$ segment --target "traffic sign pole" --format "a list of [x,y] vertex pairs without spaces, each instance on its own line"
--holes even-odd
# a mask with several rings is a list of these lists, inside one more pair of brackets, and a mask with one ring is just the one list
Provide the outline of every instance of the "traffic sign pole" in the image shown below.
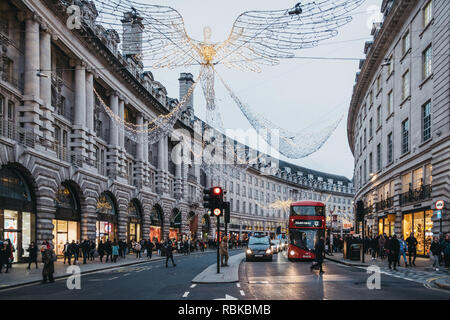
[[220,254],[219,250],[220,244],[220,218],[221,217],[217,216],[217,273],[220,273]]

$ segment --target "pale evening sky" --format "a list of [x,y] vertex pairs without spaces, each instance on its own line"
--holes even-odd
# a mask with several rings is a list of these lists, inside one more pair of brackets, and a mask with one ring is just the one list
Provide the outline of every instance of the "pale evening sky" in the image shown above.
[[[251,109],[266,117],[279,126],[292,131],[297,131],[308,126],[313,126],[324,117],[338,117],[339,112],[345,111],[345,116],[337,129],[321,149],[307,157],[295,160],[280,156],[284,160],[313,169],[346,176],[351,179],[353,175],[353,157],[348,144],[346,131],[347,123],[347,112],[358,67],[359,61],[297,59],[282,60],[279,65],[263,67],[261,73],[244,72],[230,69],[220,65],[216,67],[218,71],[243,101],[249,104]],[[209,25],[212,29],[212,42],[221,42],[227,38],[233,23],[240,13],[250,10],[260,10],[283,9],[292,7],[299,1],[285,0],[229,0],[225,1],[211,0],[140,0],[144,2],[170,6],[180,12],[183,17],[188,35],[197,40],[203,40],[203,28]],[[371,39],[370,33],[371,21],[379,14],[380,0],[367,0],[353,12],[353,21],[339,29],[339,34],[334,38],[324,41],[316,48],[295,51],[296,56],[364,58],[363,50],[365,41]],[[221,111],[225,129],[230,128],[252,128],[247,120],[229,96],[220,82],[216,77],[216,91],[217,103]],[[180,72],[190,72],[196,77],[200,67],[185,68],[151,70],[156,80],[162,83],[166,88],[170,97],[178,98],[178,80]],[[199,85],[195,91],[194,101],[195,113],[200,118],[205,119],[205,101]]]

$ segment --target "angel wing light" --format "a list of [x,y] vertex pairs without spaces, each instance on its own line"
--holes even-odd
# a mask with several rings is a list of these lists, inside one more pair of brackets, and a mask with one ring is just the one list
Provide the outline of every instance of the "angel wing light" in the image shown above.
[[[173,68],[199,65],[201,69],[201,83],[206,102],[208,123],[216,126],[221,123],[216,107],[214,90],[215,66],[221,64],[227,67],[247,71],[260,72],[263,65],[277,65],[281,59],[294,58],[296,50],[314,47],[323,41],[337,35],[337,29],[352,20],[351,13],[354,9],[361,5],[364,0],[319,0],[303,4],[298,2],[294,7],[282,10],[250,11],[242,13],[235,21],[228,37],[224,42],[214,43],[210,42],[211,28],[205,28],[203,41],[192,39],[186,32],[183,19],[179,12],[168,6],[154,5],[122,0],[94,0],[104,24],[120,26],[120,20],[123,15],[131,10],[141,18],[143,27],[143,43],[142,47],[143,61],[148,61],[151,68]],[[336,128],[337,123],[322,129],[320,134],[313,133],[309,135],[280,130],[279,153],[294,159],[304,157],[318,150]],[[279,128],[265,118],[257,116],[234,95],[229,87],[227,88],[233,99],[247,118],[252,126],[258,131],[262,129]],[[270,143],[270,138],[265,140]]]

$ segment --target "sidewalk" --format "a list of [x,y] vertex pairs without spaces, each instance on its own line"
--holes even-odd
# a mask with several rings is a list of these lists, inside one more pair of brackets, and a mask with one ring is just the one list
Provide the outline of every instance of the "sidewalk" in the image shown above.
[[193,279],[191,283],[230,283],[239,281],[239,266],[241,262],[245,257],[245,253],[243,252],[229,257],[228,263],[228,267],[220,267],[220,273],[217,273],[217,264],[215,263],[211,265]]
[[[365,262],[359,261],[353,261],[348,259],[344,259],[342,253],[333,253],[333,256],[326,255],[325,259],[349,266],[364,268],[374,265],[379,267],[382,273],[392,276],[422,283],[431,282],[444,289],[450,290],[450,270],[442,266],[436,272],[432,267],[432,262],[427,258],[416,258],[415,265],[417,266],[409,267],[405,267],[403,258],[402,256],[400,261],[401,265],[397,267],[397,271],[388,268],[388,262],[387,258],[382,261],[380,257],[372,261],[372,256],[368,254],[365,255]],[[409,264],[409,258],[407,255],[407,260]]]
[[[0,290],[29,284],[39,283],[42,279],[42,272],[43,264],[38,262],[38,270],[33,263],[29,271],[27,269],[28,263],[21,263],[19,264],[14,264],[7,274],[3,270],[0,276]],[[109,262],[111,261],[101,263],[98,257],[93,261],[89,261],[85,264],[83,264],[83,259],[78,259],[77,265],[81,270],[81,274],[85,274],[105,270],[126,266],[140,264],[152,261],[164,260],[166,256],[160,256],[155,252],[150,259],[143,255],[141,259],[136,259],[134,254],[129,254],[125,259],[119,257],[116,263]],[[68,264],[63,264],[63,260],[59,259],[55,263],[55,269],[54,278],[57,279],[64,278],[70,276],[67,271]],[[214,249],[208,249],[203,252],[199,251],[190,253],[193,255],[216,252]],[[180,253],[175,253],[173,257],[181,257],[184,255]],[[103,260],[105,261],[105,256]]]

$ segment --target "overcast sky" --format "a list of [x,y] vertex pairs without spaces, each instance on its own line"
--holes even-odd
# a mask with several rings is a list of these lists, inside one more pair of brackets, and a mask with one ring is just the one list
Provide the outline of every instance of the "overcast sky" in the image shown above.
[[[278,66],[264,67],[261,73],[243,72],[229,69],[220,65],[216,68],[242,100],[249,104],[252,110],[256,111],[281,127],[293,131],[313,125],[323,117],[338,116],[338,111],[348,110],[359,61],[290,59],[281,62]],[[203,28],[209,25],[212,29],[212,42],[220,42],[227,38],[233,23],[240,13],[249,10],[283,9],[293,7],[297,1],[283,0],[153,0],[139,0],[145,2],[171,6],[180,12],[184,18],[186,30],[191,37],[198,40],[203,40]],[[316,48],[295,51],[298,56],[363,58],[364,41],[371,39],[370,32],[371,23],[379,11],[381,0],[366,0],[353,14],[354,20],[339,30],[338,36],[322,43]],[[346,131],[347,113],[338,128],[320,150],[305,158],[296,160],[280,157],[284,160],[313,169],[346,176],[351,179],[353,175],[353,157],[348,144]],[[251,128],[249,123],[231,99],[218,79],[216,79],[216,91],[217,103],[221,111],[225,128]],[[156,80],[160,81],[166,88],[169,96],[178,98],[178,79],[180,72],[191,72],[195,78],[199,70],[198,66],[185,69],[164,70],[152,70]],[[195,112],[198,117],[205,119],[205,101],[200,86],[195,91],[194,102]]]

